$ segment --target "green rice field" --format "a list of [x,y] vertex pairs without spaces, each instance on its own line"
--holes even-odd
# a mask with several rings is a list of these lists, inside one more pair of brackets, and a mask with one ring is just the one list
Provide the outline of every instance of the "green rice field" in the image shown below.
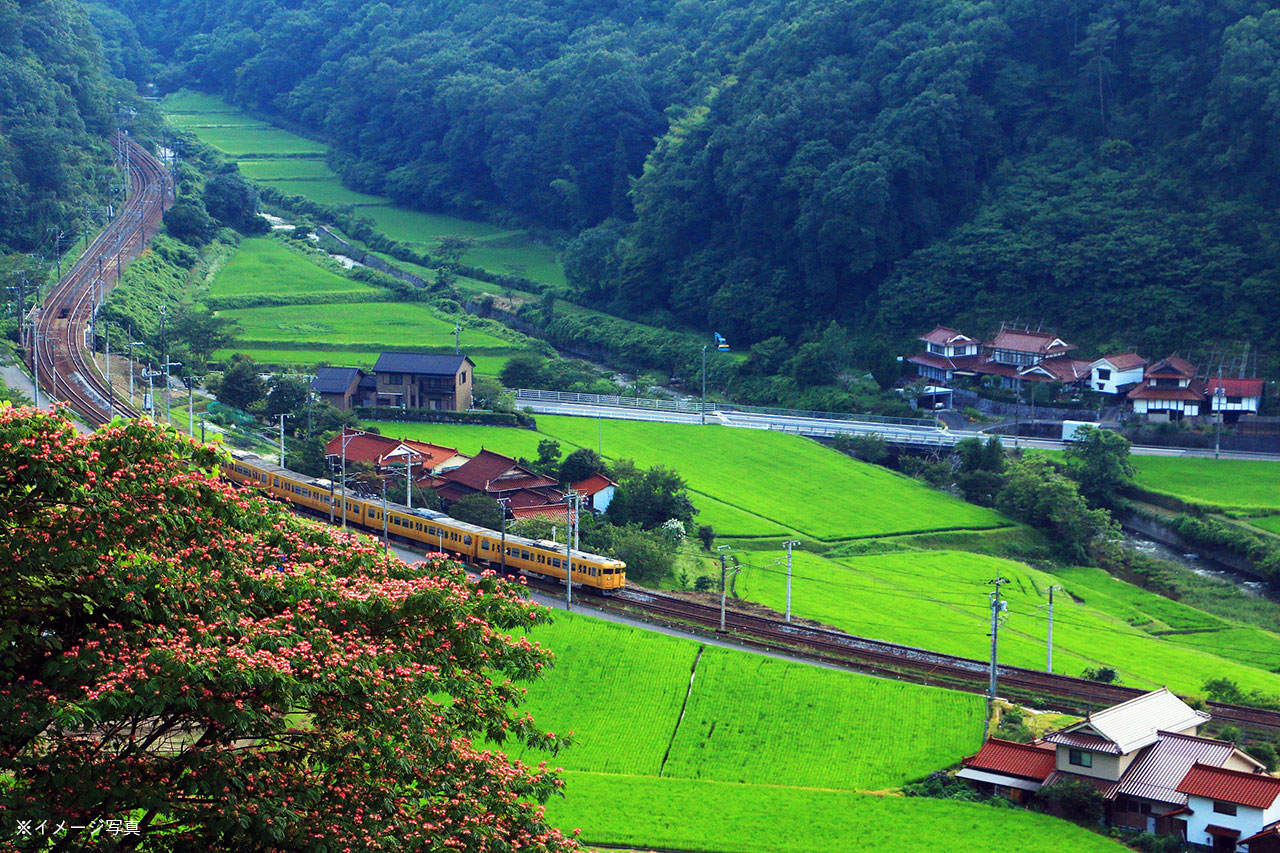
[[310,156],[321,157],[327,153],[327,147],[320,143],[266,124],[258,125],[205,127],[201,126],[190,126],[190,130],[198,136],[200,140],[232,157],[267,156]]
[[[316,349],[332,346],[354,345],[361,348],[434,347],[453,349],[455,320],[422,303],[375,303],[289,305],[219,311],[217,315],[237,322],[241,328],[239,338],[255,345],[274,342],[298,342]],[[484,349],[515,352],[521,349],[518,345],[482,330],[465,328],[465,317],[462,338],[466,349]]]
[[302,196],[319,203],[336,206],[350,205],[360,207],[360,214],[365,213],[365,207],[383,202],[381,198],[352,190],[347,188],[335,177],[325,178],[295,179],[279,179],[271,181],[270,186],[284,193]]
[[331,179],[336,177],[323,160],[304,158],[277,158],[273,159],[247,159],[238,161],[239,170],[248,178],[259,181],[270,182],[286,180]]
[[[1050,574],[1013,561],[959,551],[891,551],[878,554],[826,557],[799,551],[793,552],[793,612],[853,633],[973,658],[985,658],[989,650],[989,582],[998,574],[1011,581],[1001,589],[1008,606],[1000,636],[1000,661],[1043,670],[1046,660],[1048,586],[1066,588],[1055,596],[1054,671],[1079,676],[1088,667],[1113,666],[1126,685],[1153,688],[1163,685],[1184,693],[1199,693],[1205,680],[1223,676],[1273,695],[1280,695],[1280,676],[1270,670],[1280,667],[1280,635],[1224,620],[1117,580],[1097,569],[1072,569]],[[784,552],[747,551],[737,554],[745,566],[734,587],[739,596],[781,610],[785,608]]]
[[[632,458],[641,466],[666,465],[682,474],[700,511],[696,522],[713,525],[720,537],[759,538],[794,535],[827,542],[926,531],[1007,527],[1009,522],[994,511],[969,504],[880,467],[863,463],[809,440],[781,433],[740,430],[726,427],[622,421],[543,415],[537,417],[538,431],[561,442],[566,454],[576,447],[600,448],[607,458]],[[383,424],[384,433],[428,439],[434,425]],[[527,431],[501,430],[486,434],[486,440],[500,440],[505,432],[519,448],[528,445]],[[785,469],[785,479],[769,473]],[[489,447],[507,453],[497,444]]]
[[262,237],[244,239],[234,254],[219,270],[207,293],[210,298],[221,298],[251,296],[292,297],[302,298],[319,295],[376,293],[381,291],[327,269],[274,239]]
[[[931,838],[936,832],[903,829],[907,825],[945,825],[950,849],[1003,851],[1112,850],[1124,849],[1072,824],[1027,812],[984,805],[860,793],[887,790],[956,762],[980,745],[984,709],[981,697],[794,663],[701,644],[581,616],[557,613],[555,623],[535,629],[530,637],[555,651],[555,666],[530,686],[526,706],[543,729],[561,734],[572,728],[574,743],[551,760],[566,769],[566,794],[549,805],[550,820],[567,831],[580,826],[587,844],[705,850],[721,853],[913,850],[911,838]],[[999,827],[1006,833],[997,842],[984,837]],[[1012,841],[1011,826],[1028,839]],[[527,753],[524,761],[541,761],[540,753]]]
[[1280,515],[1271,515],[1267,516],[1259,517],[1249,519],[1248,523],[1254,526],[1275,534],[1280,535]]
[[941,850],[986,853],[1121,853],[1130,848],[1069,822],[1020,809],[997,809],[985,804],[923,798],[909,798],[807,788],[575,772],[566,773],[567,795],[548,804],[548,818],[566,832],[579,827],[586,844],[726,853],[849,853],[856,850],[901,853],[936,853]]
[[575,744],[558,754],[555,762],[573,770],[850,790],[889,789],[957,762],[980,747],[985,701],[976,695],[827,669],[699,643],[588,617],[558,613],[552,625],[537,628],[530,636],[556,653],[556,666],[529,687],[526,706],[543,729],[561,734],[573,729]]
[[1134,456],[1131,460],[1136,471],[1136,482],[1144,488],[1211,507],[1250,509],[1280,509],[1280,462],[1186,457]]

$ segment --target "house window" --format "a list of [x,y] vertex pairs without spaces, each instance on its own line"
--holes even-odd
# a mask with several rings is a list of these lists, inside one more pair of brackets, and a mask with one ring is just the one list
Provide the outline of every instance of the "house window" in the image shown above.
[[403,375],[399,374],[389,374],[387,380],[389,385],[403,385]]
[[1213,806],[1213,812],[1220,814],[1234,816],[1237,814],[1237,805],[1233,803],[1214,801]]
[[1068,757],[1069,763],[1071,765],[1089,768],[1092,767],[1092,757],[1091,753],[1081,750],[1075,749],[1070,749]]
[[1100,368],[1096,370],[1098,381],[1108,381],[1111,377],[1111,373],[1110,369]]
[[1242,397],[1238,396],[1227,396],[1225,401],[1229,404],[1237,405],[1242,402]]
[[945,347],[941,345],[933,343],[928,343],[927,347],[929,352],[940,355],[945,354]]
[[467,381],[467,375],[465,371],[462,371],[459,376],[459,385],[465,385]]

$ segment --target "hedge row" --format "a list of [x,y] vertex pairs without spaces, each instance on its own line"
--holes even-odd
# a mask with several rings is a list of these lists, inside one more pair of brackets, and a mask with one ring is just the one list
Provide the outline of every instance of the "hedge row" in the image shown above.
[[414,423],[456,423],[478,425],[517,427],[536,429],[536,421],[532,416],[525,412],[450,411],[446,410],[410,409],[387,407],[356,407],[352,410],[360,420],[377,420]]
[[1158,522],[1170,528],[1186,541],[1192,544],[1225,550],[1238,555],[1253,564],[1261,577],[1273,581],[1280,580],[1280,545],[1276,541],[1232,524],[1208,518],[1198,518],[1183,514],[1170,517],[1161,517]]

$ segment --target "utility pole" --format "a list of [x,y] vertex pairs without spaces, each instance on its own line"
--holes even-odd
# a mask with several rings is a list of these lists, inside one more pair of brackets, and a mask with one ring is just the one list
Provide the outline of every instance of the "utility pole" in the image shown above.
[[460,354],[460,323],[455,323],[455,353],[456,355]]
[[1053,632],[1054,610],[1054,592],[1063,590],[1061,586],[1051,585],[1048,589],[1049,598],[1048,605],[1047,655],[1047,665],[1046,670],[1049,674],[1053,672]]
[[1000,587],[1009,581],[998,575],[993,581],[989,582],[995,586],[995,591],[989,594],[991,613],[991,639],[989,685],[986,721],[984,725],[984,739],[989,730],[990,722],[997,690],[997,667],[999,615],[1007,609],[1007,603],[1000,599]]
[[721,570],[720,587],[721,597],[719,630],[722,634],[726,629],[726,580],[727,572],[725,551],[731,548],[727,545],[719,545],[717,549],[719,556]]
[[342,431],[341,446],[341,489],[342,511],[342,527],[345,535],[347,527],[346,484],[346,471],[345,473],[346,462],[347,429],[344,424]]
[[108,388],[109,406],[110,415],[114,418],[115,414],[114,391],[111,376],[111,364],[109,324],[104,324],[105,353],[106,365],[105,376]]
[[706,425],[705,409],[706,405],[706,365],[707,345],[704,344],[702,348],[702,397],[700,409],[701,425]]
[[408,509],[412,510],[413,471],[413,461],[412,450],[406,457],[406,505]]
[[384,546],[384,556],[389,552],[389,540],[386,495],[386,478],[384,477],[380,478],[381,483],[382,503],[383,536]]
[[566,506],[568,518],[568,527],[566,539],[566,610],[572,610],[572,554],[574,538],[573,531],[575,526],[576,516],[574,504],[577,495],[575,491],[566,496]]
[[[188,391],[188,408],[189,420],[188,433],[194,437],[194,387],[195,377],[189,375],[184,381]],[[203,439],[203,419],[202,421],[202,441]],[[283,467],[283,457],[281,467]]]
[[792,548],[801,544],[799,540],[788,540],[785,544],[787,555],[787,583],[786,606],[786,614],[785,619],[787,623],[791,622],[792,588]]
[[[134,362],[133,349],[138,346],[142,346],[144,342],[132,341],[128,344],[129,356],[129,366],[130,370],[129,387],[130,405],[132,407],[135,393],[134,376]],[[130,337],[132,337],[132,329],[130,329]]]
[[279,422],[279,441],[280,465],[282,468],[286,467],[285,460],[285,446],[284,419],[290,415],[283,413],[278,414]]
[[500,568],[502,577],[506,577],[506,558],[507,554],[506,545],[506,525],[507,499],[498,499],[501,514],[501,538],[500,561]]
[[166,423],[171,425],[171,390],[170,386],[171,368],[182,366],[181,362],[170,362],[166,360],[164,366],[163,376],[165,396],[165,409]]
[[147,393],[144,399],[144,410],[148,413],[148,417],[154,422],[154,411],[153,378],[156,372],[152,370],[152,364],[149,362],[143,374],[147,380]]
[[1218,459],[1220,455],[1220,441],[1223,421],[1225,413],[1224,409],[1225,403],[1225,398],[1224,389],[1222,383],[1222,367],[1219,363],[1218,378],[1218,382],[1213,394],[1213,398],[1217,404],[1217,416],[1215,422],[1215,435],[1214,458]]

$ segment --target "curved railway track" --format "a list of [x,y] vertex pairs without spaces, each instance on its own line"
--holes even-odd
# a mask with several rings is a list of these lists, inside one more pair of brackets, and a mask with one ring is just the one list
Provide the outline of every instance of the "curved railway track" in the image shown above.
[[[727,611],[726,633],[743,646],[776,653],[795,654],[820,662],[873,674],[983,694],[987,693],[989,668],[985,662],[803,625]],[[1000,694],[1035,700],[1037,704],[1064,711],[1089,711],[1137,697],[1146,691],[1002,664],[998,669]],[[690,626],[703,633],[719,631],[719,609],[658,592],[627,589],[611,601],[592,600],[593,607],[621,611],[628,605],[650,615],[655,620],[675,627]],[[1280,732],[1280,712],[1211,701],[1210,710],[1216,719],[1255,729]]]
[[90,357],[86,354],[85,339],[99,301],[116,285],[117,272],[128,261],[140,254],[149,238],[158,232],[165,209],[170,205],[170,181],[161,163],[133,139],[124,137],[131,190],[127,202],[35,310],[26,350],[35,362],[28,364],[38,372],[41,389],[54,400],[65,402],[90,425],[97,426],[109,421],[115,413],[134,418],[138,414],[127,401],[114,394]]

